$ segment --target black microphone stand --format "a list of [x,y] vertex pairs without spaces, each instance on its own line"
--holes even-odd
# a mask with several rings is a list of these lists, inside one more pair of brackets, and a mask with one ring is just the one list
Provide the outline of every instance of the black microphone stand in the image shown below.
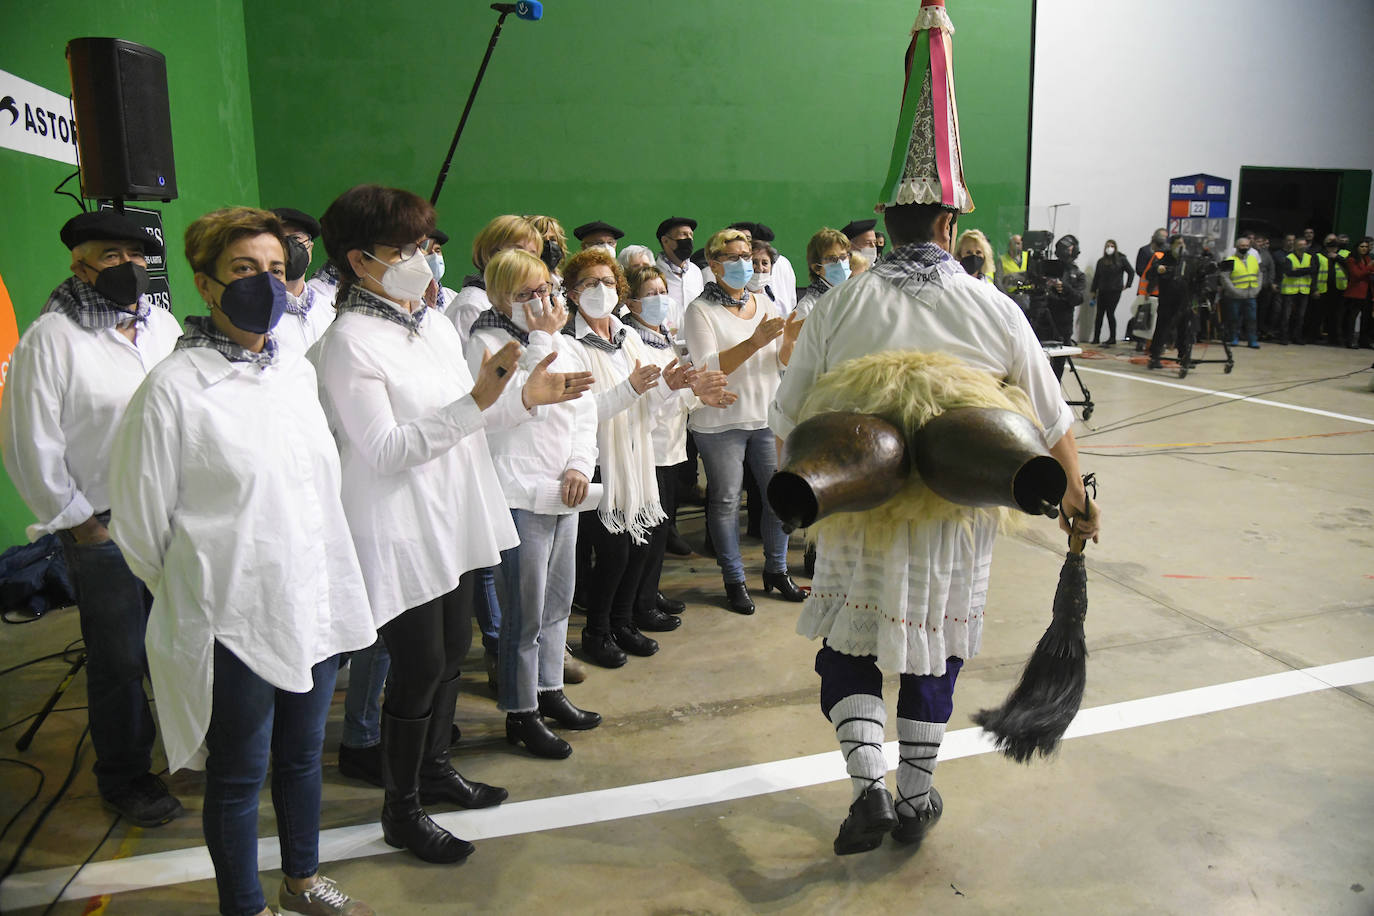
[[446,179],[449,168],[475,99],[477,93],[499,37],[509,10],[501,11],[465,106],[446,157],[440,170],[430,200],[431,205],[436,205]]

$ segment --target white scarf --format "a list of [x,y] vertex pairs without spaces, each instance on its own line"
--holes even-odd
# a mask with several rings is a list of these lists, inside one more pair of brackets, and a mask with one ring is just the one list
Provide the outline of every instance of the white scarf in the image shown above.
[[[654,420],[648,393],[640,396],[626,409],[599,422],[597,434],[602,485],[606,488],[597,513],[601,521],[611,533],[629,533],[636,544],[645,543],[652,528],[667,518],[659,501],[651,433]],[[610,353],[582,343],[582,349],[594,378],[591,395],[599,396],[624,381]],[[643,364],[651,362],[637,334],[625,334],[622,345],[627,361],[632,365],[636,360]]]

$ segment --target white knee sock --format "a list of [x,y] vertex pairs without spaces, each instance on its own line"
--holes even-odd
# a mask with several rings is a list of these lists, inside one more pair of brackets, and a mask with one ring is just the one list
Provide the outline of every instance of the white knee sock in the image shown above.
[[829,715],[845,758],[847,771],[850,775],[854,800],[873,786],[883,786],[887,769],[882,749],[885,723],[885,708],[881,697],[865,694],[855,694],[844,698],[833,706]]
[[897,814],[911,818],[929,806],[929,796],[937,755],[946,727],[945,723],[931,723],[898,717],[897,724],[899,743],[899,761],[897,769]]

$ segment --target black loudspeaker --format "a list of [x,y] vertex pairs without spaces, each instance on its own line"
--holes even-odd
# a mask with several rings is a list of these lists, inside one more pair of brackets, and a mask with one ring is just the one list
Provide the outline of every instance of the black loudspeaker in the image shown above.
[[87,198],[117,200],[171,200],[177,197],[165,56],[156,50],[128,41],[110,38],[79,38],[69,41],[66,49],[73,93],[82,193]]

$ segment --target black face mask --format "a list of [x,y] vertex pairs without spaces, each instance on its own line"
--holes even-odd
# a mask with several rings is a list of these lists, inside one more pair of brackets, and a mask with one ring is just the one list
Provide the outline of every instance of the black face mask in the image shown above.
[[93,285],[101,295],[118,305],[126,308],[135,304],[140,296],[148,291],[150,279],[146,267],[130,260],[121,264],[100,270]]
[[984,257],[979,254],[969,254],[960,259],[960,263],[968,275],[980,278],[985,261]]
[[287,303],[287,292],[283,283],[270,273],[266,272],[237,279],[227,284],[212,275],[207,276],[225,288],[218,307],[235,327],[250,333],[266,334],[278,323],[285,311]]
[[541,255],[541,259],[545,265],[551,272],[556,270],[563,257],[564,253],[560,245],[552,239],[547,239],[544,244]]
[[311,261],[311,254],[304,244],[294,237],[287,237],[287,262],[285,268],[285,278],[287,282],[293,282],[303,277]]
[[688,237],[677,240],[674,244],[673,255],[680,262],[684,262],[689,259],[693,251],[694,242],[692,238]]

